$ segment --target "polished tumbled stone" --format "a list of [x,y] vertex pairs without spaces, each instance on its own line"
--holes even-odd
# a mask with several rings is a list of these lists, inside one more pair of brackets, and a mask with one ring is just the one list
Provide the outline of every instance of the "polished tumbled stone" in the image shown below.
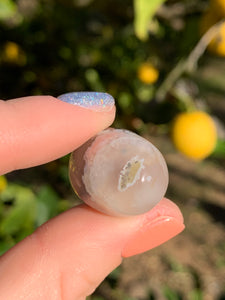
[[121,216],[136,215],[144,213],[153,208],[163,197],[166,191],[168,184],[168,170],[164,158],[157,148],[145,139],[130,131],[118,129],[107,129],[91,139],[71,154],[69,170],[70,181],[74,190],[80,198],[90,206],[102,212],[110,215]]

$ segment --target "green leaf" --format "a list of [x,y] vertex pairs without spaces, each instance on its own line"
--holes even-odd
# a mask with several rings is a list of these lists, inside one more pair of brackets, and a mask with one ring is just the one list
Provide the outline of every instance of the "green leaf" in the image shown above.
[[0,223],[0,234],[7,236],[8,235],[14,235],[16,238],[16,240],[20,240],[29,234],[34,230],[34,223],[36,215],[36,198],[34,194],[31,189],[19,186],[20,185],[12,184],[6,188],[6,190],[2,192],[0,200],[4,202],[9,201],[13,199],[13,203],[9,209],[3,214],[2,219]]
[[225,157],[225,140],[219,139],[217,142],[216,146],[212,154],[212,156],[220,158],[218,157],[222,157],[221,158]]
[[203,298],[203,292],[199,289],[193,289],[195,290],[191,291],[189,296],[190,298],[190,300],[202,300]]
[[135,16],[134,19],[134,23],[135,33],[138,38],[142,40],[146,40],[148,36],[148,26],[151,19],[160,6],[166,0],[134,0],[134,12]]
[[36,222],[37,222],[37,226],[39,226],[48,220],[53,217],[57,214],[58,207],[59,197],[57,194],[50,186],[46,185],[47,186],[42,186],[37,196],[38,200],[38,214]]
[[14,240],[3,240],[2,242],[1,240],[0,247],[0,256],[2,255],[8,250],[12,247],[14,246],[15,242],[12,241]]
[[86,80],[90,86],[91,88],[91,89],[100,91],[104,91],[104,88],[100,77],[98,71],[93,68],[90,68],[86,70],[85,75]]
[[165,298],[169,300],[180,300],[180,298],[177,292],[171,289],[170,287],[166,286],[165,286],[163,290]]
[[16,4],[11,0],[1,0],[0,3],[0,21],[1,19],[3,20],[11,17],[15,14],[16,10]]

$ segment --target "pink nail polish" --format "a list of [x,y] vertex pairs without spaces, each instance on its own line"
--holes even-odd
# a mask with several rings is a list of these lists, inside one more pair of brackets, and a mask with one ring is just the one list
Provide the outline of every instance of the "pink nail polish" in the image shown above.
[[152,223],[145,225],[131,237],[126,244],[122,252],[122,257],[129,257],[138,254],[142,253],[156,247],[170,239],[180,233],[185,228],[184,224],[180,222],[176,219],[172,217],[163,216],[156,220]]

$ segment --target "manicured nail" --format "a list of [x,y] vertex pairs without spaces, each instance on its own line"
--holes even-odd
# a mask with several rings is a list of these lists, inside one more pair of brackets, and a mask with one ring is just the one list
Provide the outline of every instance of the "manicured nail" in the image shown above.
[[70,93],[66,93],[61,95],[57,98],[65,102],[82,107],[93,110],[99,112],[106,112],[111,110],[115,103],[114,99],[111,95],[107,93],[97,92],[74,92]]
[[122,257],[129,257],[138,254],[142,253],[156,247],[170,239],[175,236],[179,233],[185,228],[184,224],[180,222],[176,219],[172,217],[163,217],[148,225],[145,225],[131,237],[126,244],[122,252]]

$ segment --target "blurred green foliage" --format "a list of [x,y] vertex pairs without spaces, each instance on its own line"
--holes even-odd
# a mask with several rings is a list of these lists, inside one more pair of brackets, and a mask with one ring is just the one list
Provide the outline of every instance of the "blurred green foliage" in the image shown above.
[[[168,76],[177,66],[181,60],[185,60],[199,40],[200,36],[198,29],[201,16],[207,6],[207,2],[203,0],[195,1],[166,1],[164,9],[160,5],[164,0],[157,0],[151,1],[139,0],[111,1],[95,0],[40,1],[42,0],[26,1],[20,0],[14,1],[6,0],[0,3],[4,8],[0,17],[0,98],[5,99],[20,97],[29,95],[46,94],[57,96],[65,92],[87,90],[104,91],[113,95],[116,100],[117,108],[117,126],[132,127],[132,118],[138,118],[145,123],[162,124],[169,124],[176,114],[185,108],[181,94],[175,93],[172,89],[176,81],[166,90],[162,101],[158,101],[157,96]],[[181,73],[177,80],[184,80],[184,91],[188,88],[189,98],[198,97],[204,106],[208,106],[200,94],[196,95],[195,90],[201,87],[195,73]],[[151,84],[144,83],[138,76],[138,68],[144,63],[151,63],[159,72],[159,79]],[[220,75],[213,77],[215,82],[220,81]],[[137,131],[141,128],[132,128]],[[141,41],[144,36],[146,41]]]
[[[154,98],[155,92],[168,73],[180,59],[188,54],[199,38],[198,30],[192,30],[197,27],[200,13],[197,5],[190,5],[194,12],[183,21],[185,15],[177,16],[177,20],[173,17],[163,15],[163,11],[157,18],[149,19],[158,7],[162,0],[149,1],[137,0],[134,6],[131,0],[119,1],[106,1],[101,0],[91,1],[78,0],[56,1],[20,1],[13,2],[16,7],[14,15],[0,21],[0,38],[1,42],[0,55],[0,86],[1,98],[13,98],[27,95],[44,94],[58,95],[69,91],[90,90],[106,91],[112,94],[117,101],[118,115],[128,116],[135,115],[147,121],[153,121],[159,116],[158,122],[168,122],[171,118],[163,120],[160,113],[154,113],[154,119],[152,120],[151,112],[155,108],[150,106],[146,108],[146,103],[150,103]],[[139,80],[137,76],[137,71],[140,64],[147,61],[151,62],[160,70],[160,78],[155,84],[147,85]],[[143,43],[135,34],[134,20],[145,20],[145,26],[140,24],[140,30],[145,35],[150,33],[149,38]],[[14,54],[10,53],[8,42],[14,42]],[[189,6],[189,1],[182,0],[183,5]],[[162,106],[158,109],[163,113],[167,110]],[[177,26],[175,21],[182,24]],[[171,99],[172,106],[176,107]]]
[[11,0],[1,0],[0,5],[0,20],[3,20],[11,17],[15,14],[16,10],[16,8],[17,8],[15,3]]
[[148,33],[149,23],[152,18],[157,10],[158,10],[160,6],[166,0],[155,0],[151,1],[145,0],[134,0],[134,12],[135,10],[134,22],[135,32],[137,36],[138,37],[143,40],[146,40],[148,37]]
[[[47,185],[41,185],[35,194],[30,187],[25,187],[19,184],[13,183],[6,183],[0,190],[0,255],[10,248],[16,243],[30,234],[39,226],[59,213],[67,209],[71,206],[67,200],[61,199],[51,186]],[[3,181],[4,176],[0,176],[0,186]]]

